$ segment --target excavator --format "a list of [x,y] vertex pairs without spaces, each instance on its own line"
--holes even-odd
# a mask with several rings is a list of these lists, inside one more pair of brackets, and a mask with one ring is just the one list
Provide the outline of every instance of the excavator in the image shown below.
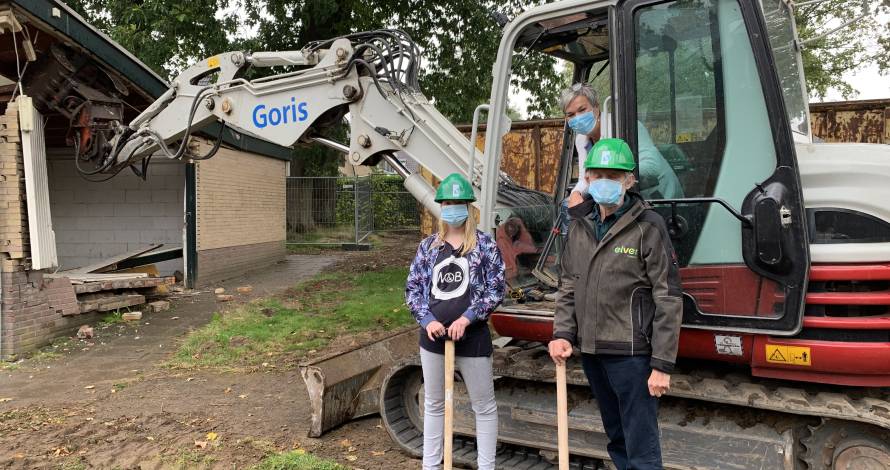
[[[578,177],[572,130],[565,128],[556,185],[550,192],[524,188],[501,167],[504,136],[512,125],[506,114],[513,64],[528,54],[548,54],[571,67],[574,82],[606,83],[599,114],[601,135],[624,138],[635,152],[648,139],[669,163],[683,187],[683,197],[648,201],[666,219],[681,269],[685,301],[678,367],[670,393],[661,400],[659,420],[666,469],[890,469],[890,204],[890,145],[818,143],[811,133],[800,50],[808,46],[797,37],[792,0],[565,0],[543,4],[503,23],[489,102],[477,107],[469,140],[435,108],[420,90],[421,51],[408,34],[398,30],[377,30],[308,43],[301,50],[273,52],[233,51],[212,56],[183,71],[168,90],[129,124],[112,112],[73,120],[72,140],[80,161],[93,174],[112,173],[162,157],[187,161],[213,157],[220,140],[205,155],[196,155],[189,138],[215,124],[283,146],[318,144],[339,150],[352,165],[387,163],[404,178],[404,185],[433,216],[439,214],[432,185],[401,162],[412,158],[439,180],[454,172],[466,176],[475,188],[480,229],[493,233],[508,229],[536,247],[517,261],[514,291],[492,315],[489,323],[497,334],[494,362],[500,421],[498,469],[556,469],[556,410],[554,365],[547,354],[555,305],[551,296],[523,296],[529,287],[551,292],[559,280],[559,206]],[[417,332],[397,331],[374,343],[304,364],[301,370],[309,391],[314,436],[351,419],[378,413],[395,443],[410,455],[420,455],[422,443],[422,377],[417,357]],[[578,360],[569,362],[569,434],[572,469],[597,469],[609,466],[604,429]],[[464,391],[456,392],[454,461],[466,465],[475,462],[472,414]],[[348,121],[348,143],[331,138],[333,128]],[[487,113],[484,148],[475,148],[482,114]]]

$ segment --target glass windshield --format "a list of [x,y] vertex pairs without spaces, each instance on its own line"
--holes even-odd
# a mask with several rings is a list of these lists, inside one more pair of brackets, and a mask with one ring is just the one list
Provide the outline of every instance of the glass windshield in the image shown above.
[[793,131],[803,134],[809,134],[809,117],[802,80],[802,75],[795,40],[794,20],[791,11],[783,0],[762,0],[762,5],[772,52],[774,57],[777,71],[781,84],[790,126]]

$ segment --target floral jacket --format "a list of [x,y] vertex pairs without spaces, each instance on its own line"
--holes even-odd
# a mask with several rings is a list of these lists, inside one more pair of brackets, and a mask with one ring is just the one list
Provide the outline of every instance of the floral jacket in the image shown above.
[[[486,233],[477,230],[477,247],[466,255],[470,268],[470,285],[473,290],[471,305],[464,314],[471,322],[487,320],[489,316],[502,301],[505,293],[505,266],[495,241]],[[406,302],[411,312],[419,324],[424,328],[435,319],[429,307],[430,292],[432,285],[432,271],[441,247],[446,243],[434,234],[421,242],[411,265],[406,285]]]

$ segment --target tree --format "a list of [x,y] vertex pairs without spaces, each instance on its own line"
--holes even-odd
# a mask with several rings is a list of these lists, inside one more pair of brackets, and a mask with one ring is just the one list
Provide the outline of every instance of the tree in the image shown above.
[[240,24],[235,13],[222,13],[228,6],[228,0],[190,0],[185,2],[176,0],[69,0],[65,2],[95,26],[107,34],[164,78],[171,78],[198,60],[230,49],[231,39]]
[[[812,96],[824,98],[830,88],[837,89],[845,99],[852,97],[858,92],[844,80],[843,75],[870,64],[877,64],[882,74],[890,70],[890,21],[886,20],[890,12],[890,3],[886,0],[870,0],[853,2],[846,0],[827,0],[797,8],[795,14],[799,37],[805,44],[802,54],[804,71],[808,88]],[[854,19],[859,20],[833,33],[820,38],[823,33]]]

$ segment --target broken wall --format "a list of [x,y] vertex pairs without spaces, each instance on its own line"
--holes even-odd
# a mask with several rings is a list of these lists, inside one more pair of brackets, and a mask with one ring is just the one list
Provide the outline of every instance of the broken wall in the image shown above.
[[[160,157],[154,158],[148,168],[148,178],[144,181],[127,169],[108,181],[97,183],[87,181],[76,172],[70,149],[49,149],[48,169],[51,210],[60,266],[62,270],[89,265],[152,244],[164,244],[165,248],[181,247],[183,243],[185,172],[185,164]],[[175,259],[156,264],[160,274],[166,276],[183,270],[183,259]]]
[[35,349],[58,336],[75,328],[83,322],[93,320],[92,316],[79,317],[79,309],[73,287],[66,278],[49,279],[44,277],[44,271],[31,271],[30,252],[24,177],[24,167],[16,104],[11,102],[0,119],[0,219],[2,223],[0,230],[0,320],[0,359],[9,359],[14,354]]

